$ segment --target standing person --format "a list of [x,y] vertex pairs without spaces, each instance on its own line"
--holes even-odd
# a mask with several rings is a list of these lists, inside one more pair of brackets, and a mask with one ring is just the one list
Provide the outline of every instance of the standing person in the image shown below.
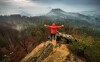
[[45,24],[44,26],[50,28],[51,32],[51,40],[52,40],[53,36],[55,41],[55,37],[57,29],[60,28],[64,27],[64,25],[58,26],[54,25],[56,24],[54,23],[50,26]]

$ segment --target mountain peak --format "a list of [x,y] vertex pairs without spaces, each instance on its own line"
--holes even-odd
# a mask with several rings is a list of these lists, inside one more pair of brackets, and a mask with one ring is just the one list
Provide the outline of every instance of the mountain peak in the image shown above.
[[59,8],[54,8],[56,9],[52,9],[48,14],[47,12],[46,16],[53,16],[62,17],[66,15],[66,12]]
[[53,12],[61,11],[59,12],[65,12],[63,10],[59,8],[55,8],[55,9],[50,10]]

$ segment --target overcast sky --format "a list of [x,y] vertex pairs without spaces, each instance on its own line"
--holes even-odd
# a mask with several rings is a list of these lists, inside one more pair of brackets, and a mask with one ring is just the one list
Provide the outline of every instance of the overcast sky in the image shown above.
[[41,15],[45,14],[51,10],[53,8],[60,8],[65,11],[68,12],[74,12],[87,11],[91,11],[95,10],[100,9],[99,7],[100,5],[100,0],[0,0],[0,15],[3,14],[4,15],[17,14],[32,15],[33,16],[37,15]]

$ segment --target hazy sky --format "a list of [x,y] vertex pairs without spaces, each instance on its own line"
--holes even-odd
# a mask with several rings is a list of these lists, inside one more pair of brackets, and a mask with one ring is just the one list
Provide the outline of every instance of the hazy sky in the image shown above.
[[0,0],[0,16],[1,14],[5,15],[8,14],[6,15],[13,14],[19,14],[28,15],[32,15],[32,16],[45,14],[51,10],[53,8],[60,8],[65,11],[68,12],[75,12],[86,11],[90,11],[100,9],[99,7],[100,5],[100,0]]

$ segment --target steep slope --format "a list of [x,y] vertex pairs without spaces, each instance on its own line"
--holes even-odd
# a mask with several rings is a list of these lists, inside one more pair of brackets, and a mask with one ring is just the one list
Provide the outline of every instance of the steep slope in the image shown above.
[[[50,52],[49,56],[46,57],[44,60],[42,60],[42,62],[55,62],[55,61],[57,62],[58,61],[60,60],[60,62],[64,61],[66,59],[66,56],[69,54],[69,50],[66,48],[66,45],[63,44],[63,45],[61,45],[61,47],[59,48],[58,46],[57,48],[54,47],[56,46],[56,41],[52,41],[52,42],[48,41],[46,43],[42,43],[39,45],[29,54],[21,62],[31,62],[32,61],[32,57],[38,57],[40,53],[41,54],[45,47],[45,46],[47,46],[48,44],[52,43],[54,46],[53,46],[53,51],[52,52]],[[58,60],[58,59],[60,59]],[[46,53],[46,52],[45,52]],[[38,60],[38,59],[37,59]],[[38,62],[38,61],[37,61]]]
[[[67,60],[69,61],[73,61],[72,62],[76,60],[74,60],[76,56],[73,54],[71,52],[67,47],[66,44],[62,44],[58,47],[56,47],[56,42],[54,39],[51,43],[51,41],[48,41],[44,43],[42,43],[39,45],[34,49],[33,50],[32,52],[28,54],[25,58],[23,58],[21,62],[59,62],[57,61],[62,62],[66,62]],[[50,44],[53,44],[53,48],[51,46],[49,49],[48,48],[49,52],[48,50],[49,53],[48,53],[44,50],[47,48],[44,48]],[[85,62],[85,61],[77,57],[77,61],[80,62]],[[69,56],[70,58],[69,59],[66,57]],[[50,48],[52,49],[54,50],[51,50],[50,49]],[[45,54],[46,53],[48,54]],[[41,54],[42,54],[42,55],[41,56]]]

